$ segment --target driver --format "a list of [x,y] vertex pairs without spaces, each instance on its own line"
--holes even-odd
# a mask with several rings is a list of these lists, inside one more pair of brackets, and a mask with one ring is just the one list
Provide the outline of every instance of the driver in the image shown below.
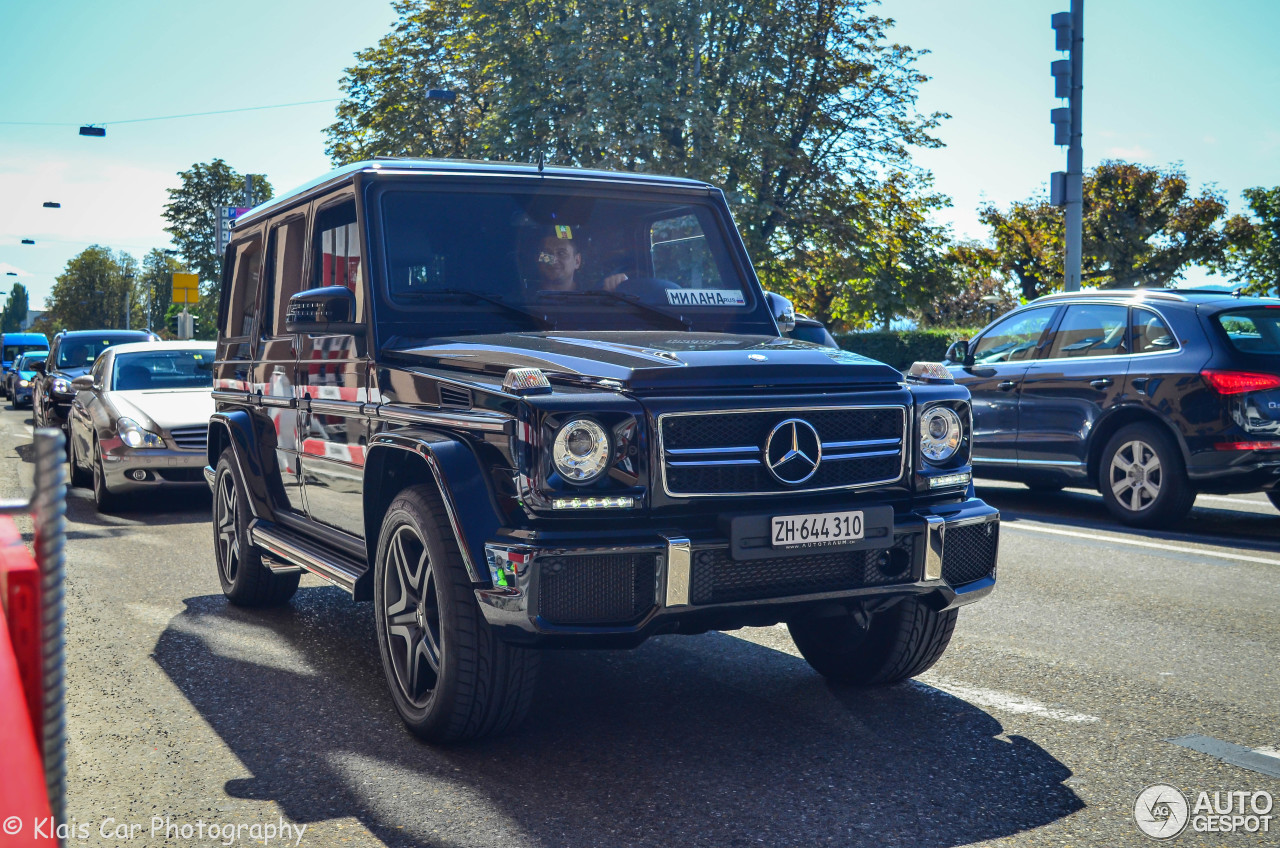
[[[583,257],[574,240],[572,228],[568,226],[558,226],[541,240],[539,252],[536,257],[538,273],[543,291],[577,291],[595,288],[584,281],[576,278],[583,262]],[[598,288],[613,291],[629,277],[624,273],[616,273],[605,277]]]

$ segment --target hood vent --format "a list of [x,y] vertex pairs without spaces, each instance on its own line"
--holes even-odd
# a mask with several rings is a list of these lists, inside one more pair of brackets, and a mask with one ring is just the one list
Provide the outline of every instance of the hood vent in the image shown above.
[[440,385],[439,390],[440,405],[442,408],[471,409],[473,405],[471,390],[451,385]]

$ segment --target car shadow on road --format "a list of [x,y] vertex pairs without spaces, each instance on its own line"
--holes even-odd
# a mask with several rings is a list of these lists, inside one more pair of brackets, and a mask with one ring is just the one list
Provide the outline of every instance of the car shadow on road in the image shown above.
[[991,714],[918,682],[864,692],[832,689],[799,658],[725,634],[655,638],[634,651],[561,651],[545,653],[539,694],[527,723],[514,734],[461,746],[435,749],[418,742],[400,725],[385,688],[369,605],[352,603],[336,589],[302,589],[288,608],[252,611],[229,606],[221,596],[190,597],[156,642],[153,658],[253,776],[226,781],[229,796],[274,801],[296,822],[311,822],[353,816],[387,845],[475,844],[620,845],[956,845],[1013,834],[1053,822],[1084,807],[1064,781],[1071,772],[1042,748],[1021,736],[1001,738],[1003,728]]

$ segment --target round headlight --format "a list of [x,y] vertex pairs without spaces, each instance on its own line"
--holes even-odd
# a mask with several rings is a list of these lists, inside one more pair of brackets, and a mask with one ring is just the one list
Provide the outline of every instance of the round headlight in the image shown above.
[[923,456],[928,460],[935,463],[945,462],[955,455],[961,445],[963,438],[963,431],[959,416],[951,408],[939,406],[931,408],[924,413],[921,419],[920,446]]
[[565,478],[574,483],[587,483],[599,477],[607,467],[610,452],[608,435],[600,425],[589,419],[575,419],[566,424],[557,432],[553,445],[553,460],[556,468]]

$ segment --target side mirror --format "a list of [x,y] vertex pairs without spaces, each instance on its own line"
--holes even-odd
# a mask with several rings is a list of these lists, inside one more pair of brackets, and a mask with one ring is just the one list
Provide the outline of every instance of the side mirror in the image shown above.
[[42,360],[34,363],[32,368],[39,374],[44,375],[46,372],[46,362]]
[[780,332],[789,333],[796,327],[796,315],[794,306],[790,300],[778,294],[766,291],[765,295],[771,315],[775,318]]
[[946,353],[946,360],[950,363],[965,365],[970,364],[968,360],[969,354],[969,344],[968,340],[957,340],[950,345]]
[[364,335],[364,325],[355,322],[356,303],[353,291],[343,286],[330,286],[302,291],[290,297],[285,320],[286,332],[292,334],[327,335]]
[[71,385],[75,391],[82,391],[91,390],[95,387],[92,375],[88,374],[84,374],[73,379]]

